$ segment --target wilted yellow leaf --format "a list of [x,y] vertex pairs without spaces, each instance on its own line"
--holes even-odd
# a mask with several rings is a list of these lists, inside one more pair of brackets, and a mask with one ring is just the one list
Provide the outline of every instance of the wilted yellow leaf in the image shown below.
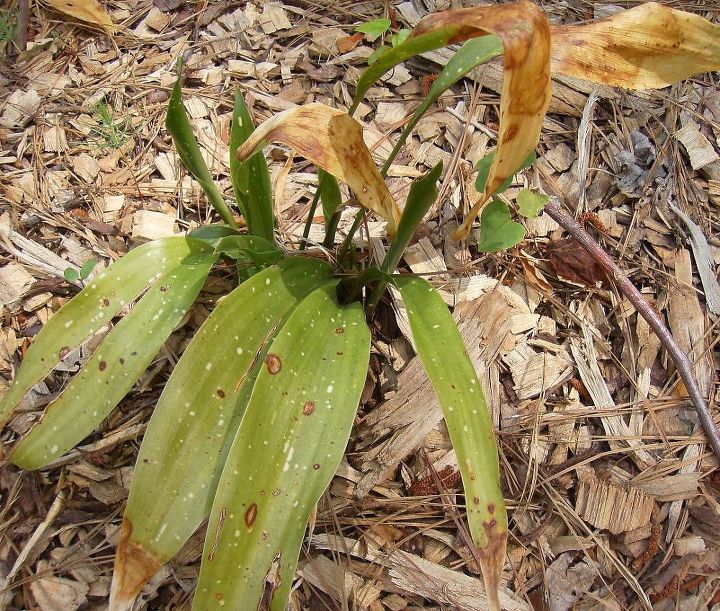
[[698,16],[652,2],[619,13],[608,18],[580,25],[552,26],[552,72],[595,82],[632,89],[639,89],[664,87],[703,72],[720,69],[720,27]]
[[46,0],[47,4],[57,11],[65,14],[85,22],[112,30],[115,28],[112,20],[100,3],[96,0]]
[[387,230],[389,235],[394,236],[400,217],[400,211],[381,176],[363,139],[362,126],[345,112],[319,103],[312,103],[282,112],[260,125],[237,152],[238,160],[244,161],[270,141],[285,144],[324,170],[347,184],[355,194],[361,205],[377,213],[388,221]]
[[547,16],[532,2],[521,2],[513,4],[450,10],[425,17],[412,32],[413,37],[441,30],[456,30],[450,41],[454,43],[489,34],[498,35],[504,46],[504,80],[501,95],[500,122],[497,151],[489,175],[485,192],[466,217],[455,237],[467,238],[473,221],[485,205],[489,197],[506,179],[514,174],[537,144],[544,117],[551,98],[550,55],[550,30]]

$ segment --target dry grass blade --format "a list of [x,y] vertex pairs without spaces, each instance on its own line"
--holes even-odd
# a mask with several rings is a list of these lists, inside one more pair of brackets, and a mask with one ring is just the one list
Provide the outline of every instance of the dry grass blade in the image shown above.
[[650,2],[602,20],[586,24],[554,26],[552,30],[552,72],[610,85],[634,89],[661,88],[702,72],[720,69],[720,27],[711,23],[702,17]]
[[289,146],[327,172],[347,184],[353,191],[362,205],[388,221],[387,230],[389,235],[394,235],[400,218],[400,211],[383,180],[363,139],[362,126],[345,112],[319,103],[312,103],[283,112],[260,125],[238,150],[237,156],[240,161],[245,161],[269,141],[278,142]]

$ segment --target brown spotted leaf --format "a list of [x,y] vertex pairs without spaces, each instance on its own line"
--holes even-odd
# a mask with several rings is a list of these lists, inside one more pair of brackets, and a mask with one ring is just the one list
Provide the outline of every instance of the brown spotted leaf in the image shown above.
[[362,126],[345,112],[319,103],[312,103],[288,110],[273,117],[258,127],[239,149],[237,155],[240,161],[246,160],[269,142],[278,142],[290,147],[336,178],[348,184],[357,197],[359,203],[388,221],[387,229],[390,236],[394,235],[400,216],[400,211],[383,180],[363,139]]
[[552,26],[552,69],[554,74],[561,74],[608,85],[639,89],[664,87],[699,73],[720,69],[720,27],[711,23],[702,17],[650,2],[601,20],[580,25]]
[[551,97],[550,56],[550,28],[546,15],[530,1],[504,5],[450,10],[426,17],[414,30],[411,37],[419,37],[435,31],[453,32],[448,43],[456,43],[480,36],[495,35],[502,41],[504,52],[504,78],[501,99],[498,146],[484,194],[467,216],[456,237],[467,237],[472,223],[487,202],[490,195],[506,180],[514,174],[538,143],[543,120]]

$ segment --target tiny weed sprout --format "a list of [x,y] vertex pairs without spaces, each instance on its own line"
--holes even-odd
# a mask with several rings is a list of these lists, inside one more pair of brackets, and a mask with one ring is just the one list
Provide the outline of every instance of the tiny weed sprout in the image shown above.
[[[398,30],[359,79],[350,112],[315,103],[292,108],[255,127],[241,91],[236,94],[230,138],[230,167],[235,205],[243,218],[242,224],[212,178],[187,117],[179,78],[169,102],[166,124],[179,156],[223,222],[187,234],[143,244],[86,282],[81,292],[50,318],[31,345],[0,408],[0,423],[6,423],[31,387],[45,378],[65,355],[107,326],[112,327],[87,361],[39,420],[7,449],[10,462],[26,469],[49,468],[99,426],[138,381],[196,300],[213,268],[221,261],[237,268],[238,286],[221,299],[182,353],[155,407],[142,442],[117,546],[110,602],[111,611],[129,610],[146,582],[207,522],[201,569],[193,609],[286,609],[308,520],[343,457],[366,378],[370,356],[372,316],[390,285],[404,301],[416,349],[441,404],[462,475],[467,524],[481,564],[489,609],[499,609],[507,590],[500,587],[509,522],[501,489],[497,444],[480,382],[449,309],[429,281],[396,271],[417,229],[437,200],[440,164],[414,182],[401,208],[385,184],[384,176],[416,123],[441,94],[481,63],[504,53],[505,68],[496,151],[479,162],[478,201],[465,217],[456,238],[466,238],[479,216],[479,250],[493,252],[509,248],[525,239],[522,218],[537,216],[549,200],[544,194],[522,189],[513,202],[502,196],[516,173],[532,164],[552,92],[552,73],[630,88],[662,87],[695,74],[720,68],[720,30],[702,18],[650,3],[583,26],[552,26],[535,3],[519,3],[451,10],[427,16],[412,31]],[[363,139],[362,125],[352,117],[364,95],[385,73],[404,60],[455,43],[464,43],[434,82],[382,168],[377,167]],[[278,243],[269,170],[262,149],[269,142],[284,144],[320,168],[317,198],[326,221],[325,250]],[[368,266],[351,238],[370,212],[385,220],[389,247],[379,266]],[[99,136],[111,147],[121,146],[129,128],[101,103]],[[361,206],[352,229],[334,253],[339,211],[348,203]],[[390,20],[378,19],[356,28],[373,40],[389,33]],[[95,261],[65,273],[69,282],[87,281]],[[352,198],[344,203],[339,183],[346,183]]]

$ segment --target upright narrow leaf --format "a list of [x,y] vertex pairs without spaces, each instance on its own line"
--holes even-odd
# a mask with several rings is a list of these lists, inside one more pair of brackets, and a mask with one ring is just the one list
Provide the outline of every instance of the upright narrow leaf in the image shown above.
[[42,380],[65,355],[111,321],[122,308],[130,304],[150,285],[157,282],[160,277],[189,257],[207,252],[209,247],[196,240],[182,237],[171,237],[145,244],[131,251],[96,277],[76,296],[51,317],[35,338],[16,376],[14,383],[0,405],[0,425],[2,425],[32,386]]
[[270,141],[282,143],[289,146],[327,172],[347,184],[352,189],[361,205],[377,213],[388,222],[387,228],[389,235],[394,235],[400,216],[400,211],[383,180],[363,139],[362,127],[345,112],[319,103],[311,103],[284,111],[261,124],[237,151],[238,159],[243,162],[248,159]]
[[166,127],[171,134],[179,156],[187,168],[203,189],[212,205],[226,224],[233,228],[237,228],[237,224],[221,193],[218,189],[203,158],[182,101],[181,76],[176,81],[169,103],[166,119]]
[[124,318],[116,325],[58,398],[48,406],[41,419],[10,453],[9,461],[28,470],[40,468],[62,455],[98,427],[102,421],[122,399],[150,364],[164,343],[190,307],[204,284],[215,257],[209,248],[202,256],[187,258],[160,275],[156,282]]
[[255,127],[241,91],[239,89],[235,94],[230,143],[230,168],[233,187],[236,199],[246,220],[250,233],[263,237],[269,241],[274,243],[274,223],[272,189],[270,175],[267,163],[263,155],[255,155],[245,163],[241,163],[237,157],[237,151],[252,133]]
[[330,481],[343,455],[364,383],[369,359],[370,338],[361,305],[339,306],[334,295],[335,288],[331,286],[314,292],[300,304],[270,347],[221,477],[209,522],[201,572],[193,607],[197,611],[223,606],[229,609],[257,609],[269,582],[269,608],[273,611],[285,610],[305,528],[311,510]]
[[111,596],[111,610],[116,611],[129,609],[142,586],[161,566],[175,555],[209,513],[221,471],[269,343],[299,301],[331,278],[332,268],[321,260],[295,258],[284,261],[253,276],[221,301],[191,341],[174,370],[154,411],[139,454],[117,551]]
[[500,476],[497,447],[490,417],[481,387],[459,331],[440,295],[427,281],[418,277],[402,277],[395,280],[406,306],[412,332],[418,352],[443,409],[448,430],[457,455],[464,485],[467,514],[471,534],[480,554],[483,576],[491,608],[499,610],[498,590],[504,561],[508,523],[500,482]]

